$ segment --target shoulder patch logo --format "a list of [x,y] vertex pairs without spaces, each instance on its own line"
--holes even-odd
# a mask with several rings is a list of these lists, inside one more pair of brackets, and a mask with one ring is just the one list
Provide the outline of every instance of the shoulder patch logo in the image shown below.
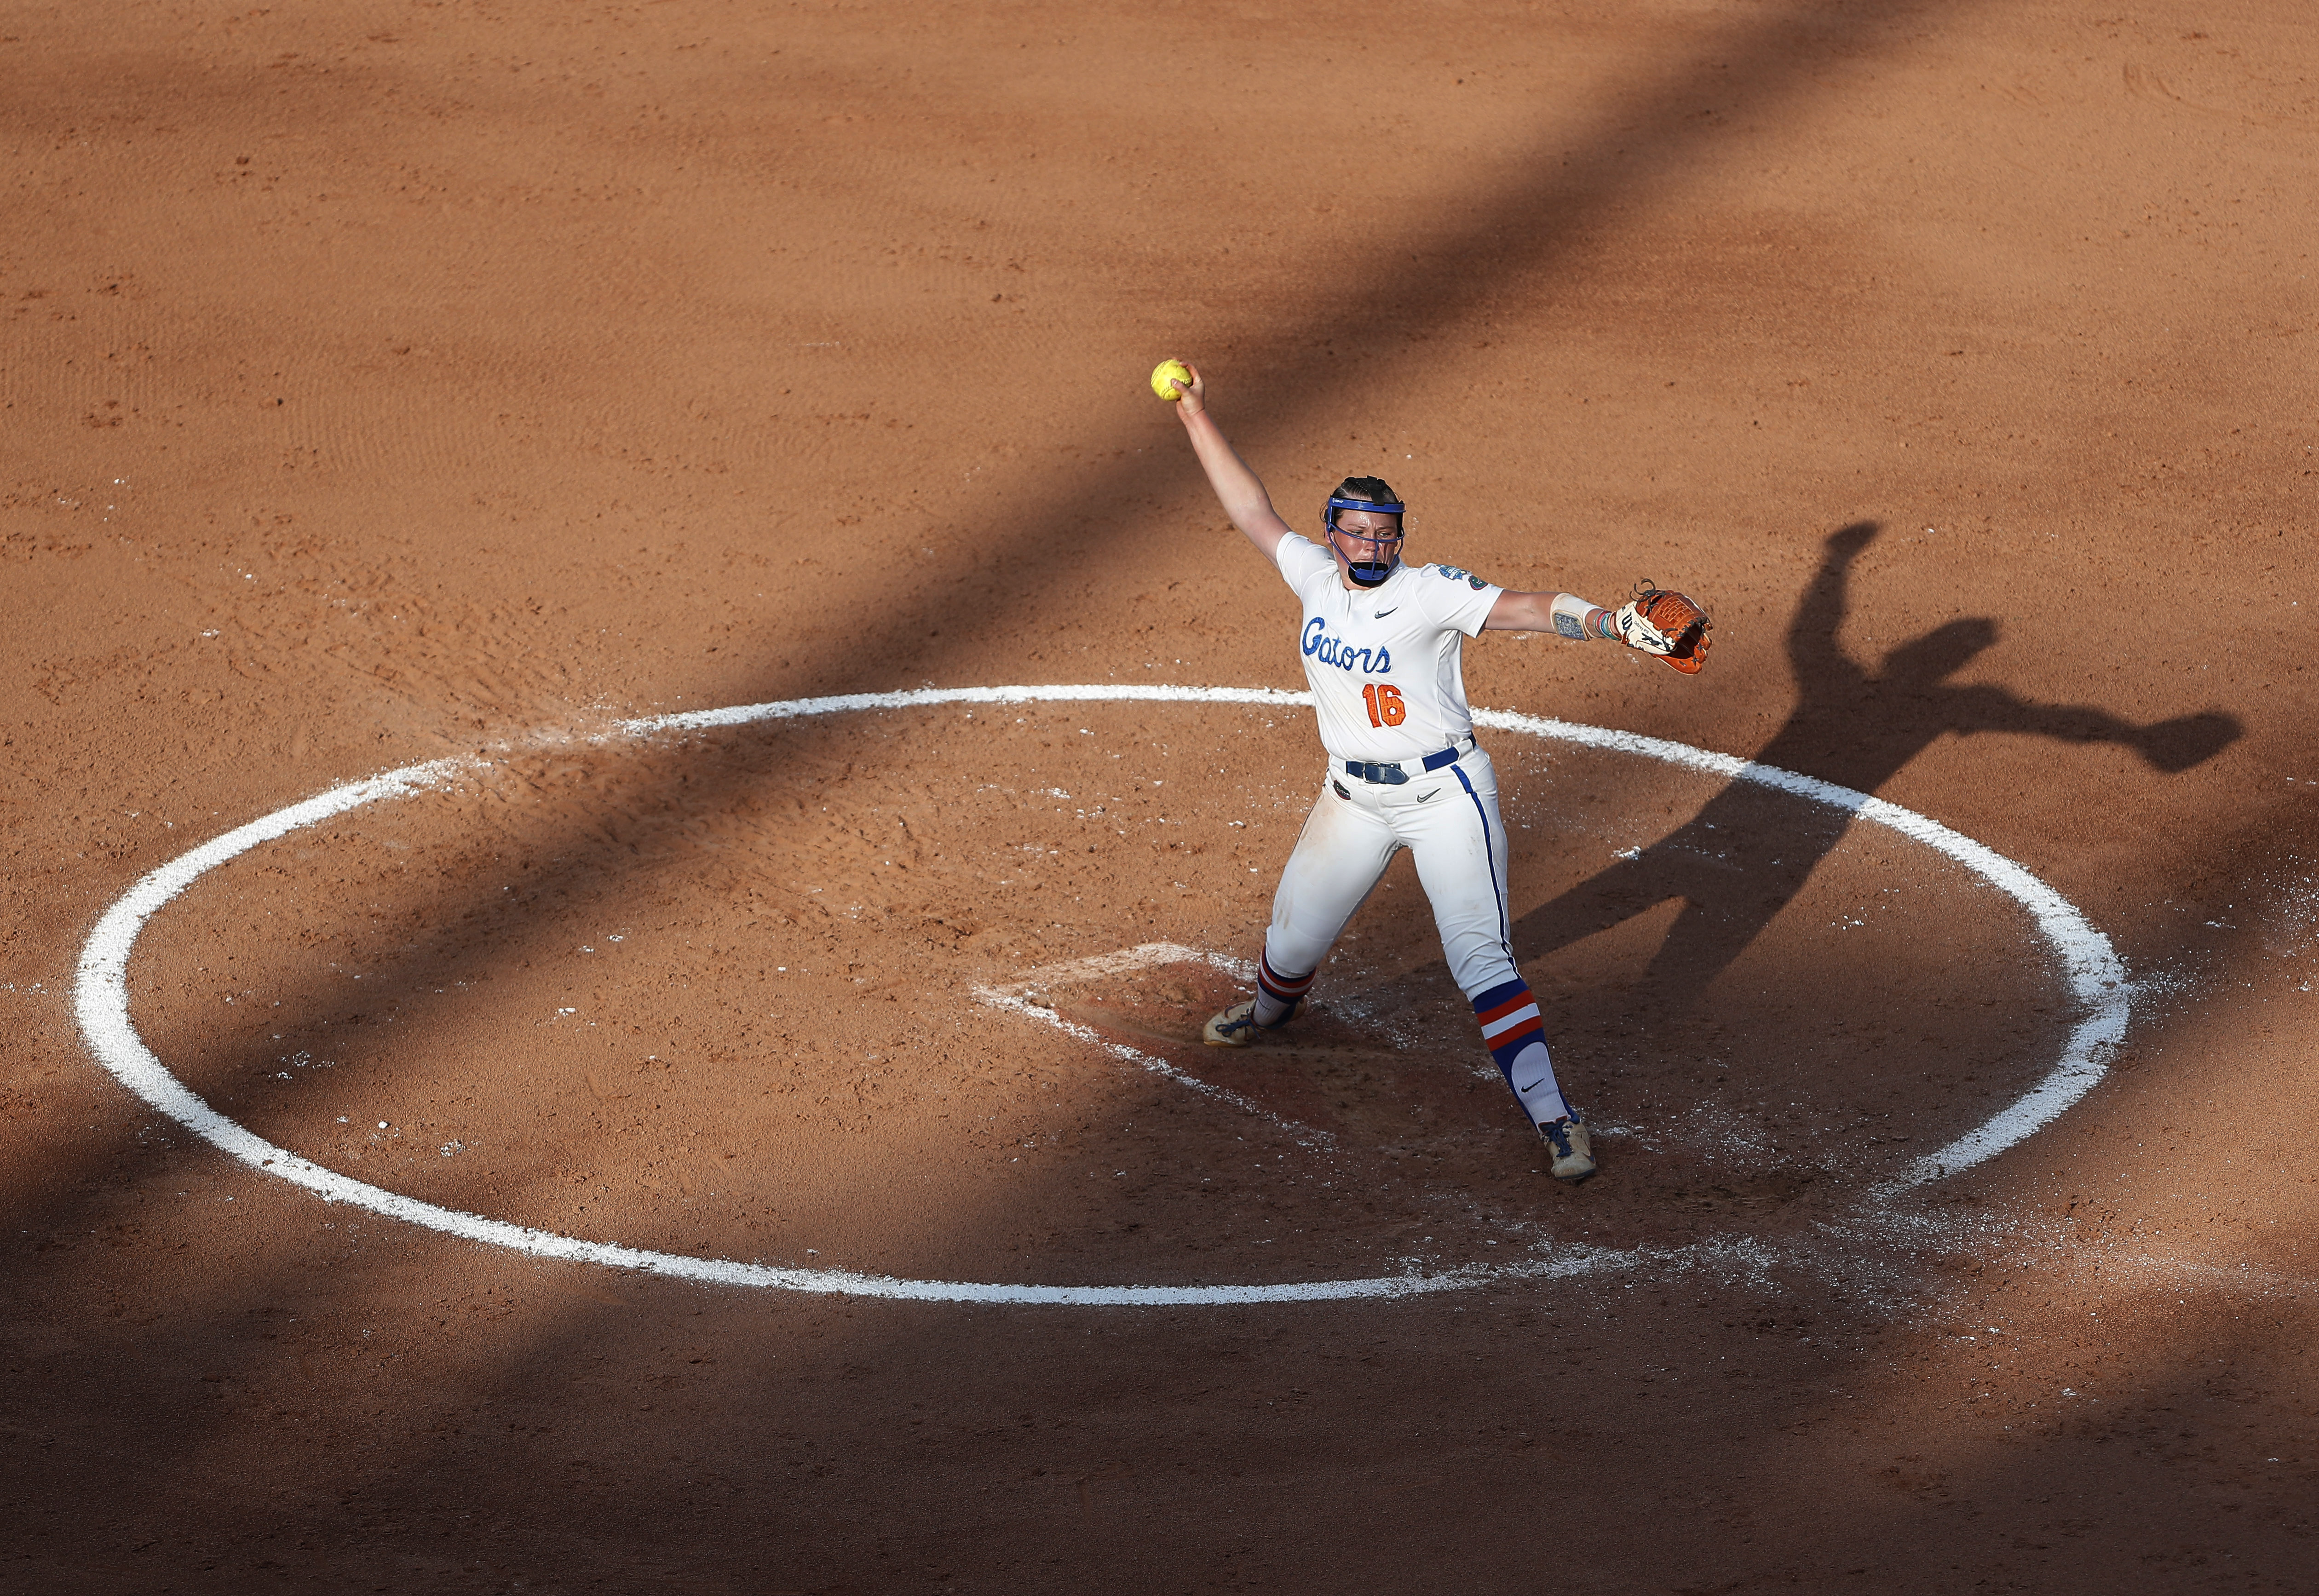
[[1439,574],[1450,581],[1466,581],[1475,591],[1483,591],[1490,585],[1486,581],[1462,568],[1446,564],[1441,564],[1430,567]]

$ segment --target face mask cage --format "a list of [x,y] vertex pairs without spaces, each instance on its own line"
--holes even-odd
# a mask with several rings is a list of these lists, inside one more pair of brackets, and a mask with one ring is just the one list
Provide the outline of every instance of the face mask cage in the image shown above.
[[[1384,502],[1332,496],[1328,500],[1324,523],[1331,548],[1345,555],[1351,581],[1362,588],[1378,587],[1390,576],[1396,564],[1403,535],[1398,529],[1388,537],[1371,538],[1349,529],[1340,530],[1336,520],[1340,510],[1367,510],[1405,518],[1405,505],[1396,502]],[[1342,535],[1355,546],[1365,547],[1371,557],[1366,561],[1354,558],[1350,549],[1340,549],[1336,540]]]

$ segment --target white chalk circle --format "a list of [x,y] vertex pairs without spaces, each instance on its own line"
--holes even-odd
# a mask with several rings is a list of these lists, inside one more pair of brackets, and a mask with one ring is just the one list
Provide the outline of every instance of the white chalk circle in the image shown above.
[[[913,1301],[1094,1306],[1212,1306],[1390,1298],[1635,1267],[1638,1255],[1607,1249],[1567,1248],[1510,1263],[1358,1278],[1254,1285],[1069,1286],[917,1280],[694,1258],[578,1239],[432,1204],[363,1183],[276,1147],[211,1107],[176,1077],[147,1046],[130,1018],[126,971],[137,938],[149,919],[205,873],[257,847],[340,814],[439,786],[474,764],[456,760],[415,764],[335,788],[230,831],[150,871],[104,913],[81,951],[75,988],[76,1012],[91,1050],[137,1096],[241,1162],[338,1203],[538,1258],[596,1264],[708,1284]],[[2072,905],[2022,867],[1974,841],[1901,807],[1826,781],[1665,740],[1501,711],[1477,710],[1475,720],[1485,727],[1656,759],[1703,773],[1760,785],[1886,826],[1953,860],[2024,906],[2059,959],[2080,1014],[2058,1063],[2032,1087],[1984,1123],[1868,1195],[1872,1203],[1986,1160],[2046,1126],[2094,1087],[2125,1031],[2131,994],[2114,949]],[[954,704],[1187,702],[1310,708],[1310,694],[1274,690],[1123,685],[1059,685],[925,690],[790,700],[627,720],[600,740],[730,727],[783,719]]]

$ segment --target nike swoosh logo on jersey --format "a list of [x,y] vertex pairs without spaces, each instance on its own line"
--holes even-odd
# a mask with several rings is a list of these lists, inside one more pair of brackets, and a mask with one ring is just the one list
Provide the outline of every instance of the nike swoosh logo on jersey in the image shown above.
[[1374,612],[1373,618],[1382,619],[1396,612],[1398,606]]

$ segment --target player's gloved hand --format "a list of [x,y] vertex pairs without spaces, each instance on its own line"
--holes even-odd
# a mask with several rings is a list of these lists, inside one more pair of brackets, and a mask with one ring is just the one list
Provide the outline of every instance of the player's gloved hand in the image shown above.
[[1646,581],[1638,595],[1615,612],[1614,624],[1623,640],[1633,647],[1655,656],[1682,673],[1694,674],[1702,670],[1710,644],[1711,619],[1697,602],[1683,593],[1656,589]]
[[1614,612],[1614,624],[1621,639],[1629,646],[1645,653],[1662,657],[1672,654],[1674,642],[1643,614],[1637,600],[1629,600]]

